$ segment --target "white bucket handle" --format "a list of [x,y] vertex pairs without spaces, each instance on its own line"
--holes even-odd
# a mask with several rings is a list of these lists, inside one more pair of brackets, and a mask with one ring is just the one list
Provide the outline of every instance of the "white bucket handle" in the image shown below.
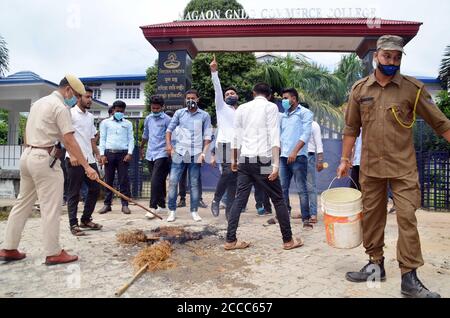
[[[346,176],[349,178],[350,178],[350,179],[358,190],[360,190],[356,183],[355,182],[350,176]],[[329,185],[328,189],[330,189],[331,186],[333,182],[337,179],[338,179],[337,175],[331,182]]]

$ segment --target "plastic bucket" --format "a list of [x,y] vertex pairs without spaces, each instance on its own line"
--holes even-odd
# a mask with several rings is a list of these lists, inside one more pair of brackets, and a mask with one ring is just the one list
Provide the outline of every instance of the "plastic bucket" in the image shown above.
[[330,189],[330,187],[336,178],[334,178],[328,189],[322,193],[321,198],[322,209],[324,213],[324,220],[327,242],[332,247],[345,249],[354,248],[360,245],[362,241],[362,195],[360,191],[355,189],[342,187]]

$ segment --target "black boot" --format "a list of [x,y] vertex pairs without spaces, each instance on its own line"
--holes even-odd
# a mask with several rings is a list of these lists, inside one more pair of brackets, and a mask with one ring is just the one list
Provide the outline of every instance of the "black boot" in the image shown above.
[[211,210],[212,214],[214,217],[218,217],[220,212],[220,202],[217,202],[213,200],[211,204]]
[[401,288],[401,293],[406,296],[413,298],[440,298],[441,296],[437,293],[429,291],[422,283],[417,276],[416,270],[412,271],[402,275]]
[[382,281],[386,281],[386,276],[384,266],[384,256],[379,265],[370,260],[368,264],[367,264],[358,272],[346,272],[346,280],[353,282],[365,282],[377,280]]

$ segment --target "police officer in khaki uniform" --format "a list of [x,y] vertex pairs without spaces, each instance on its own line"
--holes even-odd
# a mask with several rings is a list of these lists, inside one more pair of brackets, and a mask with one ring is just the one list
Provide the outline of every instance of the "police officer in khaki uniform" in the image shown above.
[[384,231],[386,223],[387,188],[389,183],[392,190],[397,213],[397,220],[399,231],[397,247],[397,258],[401,272],[401,293],[409,297],[432,298],[440,297],[439,294],[429,291],[418,279],[416,269],[424,264],[422,256],[415,212],[420,206],[420,193],[412,128],[416,119],[416,115],[420,115],[435,131],[439,135],[450,141],[450,121],[438,108],[429,94],[424,88],[424,84],[411,77],[399,73],[404,43],[402,37],[387,35],[379,38],[374,56],[377,67],[373,74],[355,83],[350,96],[346,113],[341,163],[337,170],[338,177],[347,175],[350,165],[351,150],[362,126],[362,155],[360,169],[360,181],[362,190],[363,210],[363,244],[370,258],[369,263],[358,272],[350,272],[346,274],[347,280],[354,282],[365,282],[377,278],[382,281],[386,279],[383,254],[384,240]]
[[61,140],[70,154],[76,158],[84,169],[87,176],[94,181],[98,178],[97,172],[89,166],[74,136],[74,131],[69,110],[66,106],[73,107],[81,95],[85,94],[85,88],[79,79],[72,75],[66,75],[59,85],[59,89],[55,91],[50,95],[40,99],[31,106],[26,126],[26,146],[20,160],[20,192],[16,204],[10,213],[5,234],[4,249],[0,250],[0,261],[15,261],[23,259],[27,256],[17,250],[25,224],[31,213],[35,200],[39,199],[41,210],[44,249],[46,256],[45,265],[54,265],[76,261],[78,257],[67,254],[59,245],[59,230],[63,195],[64,181],[61,165],[56,163],[60,150],[55,145]]

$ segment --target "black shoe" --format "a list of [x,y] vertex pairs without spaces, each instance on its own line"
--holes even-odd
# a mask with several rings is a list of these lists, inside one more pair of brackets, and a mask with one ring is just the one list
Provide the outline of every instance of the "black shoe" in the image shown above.
[[212,214],[214,217],[218,217],[220,212],[220,202],[217,202],[213,200],[211,206],[211,210]]
[[402,275],[401,288],[401,293],[407,297],[416,298],[441,298],[441,296],[437,293],[429,291],[422,283],[417,276],[416,270],[412,271]]
[[186,207],[186,200],[184,199],[180,199],[179,204],[178,202],[177,207],[181,208],[182,207]]
[[122,206],[122,207],[121,211],[125,214],[131,214],[131,212],[129,208],[127,207],[129,206]]
[[97,212],[100,214],[104,214],[108,212],[112,211],[112,210],[110,205],[104,205],[102,209]]
[[198,205],[200,208],[207,208],[208,206],[208,205],[204,203],[202,199],[200,199]]
[[384,266],[384,257],[379,265],[371,261],[366,265],[358,272],[347,272],[345,277],[348,281],[355,282],[365,282],[377,280],[382,281],[386,281],[386,276]]

